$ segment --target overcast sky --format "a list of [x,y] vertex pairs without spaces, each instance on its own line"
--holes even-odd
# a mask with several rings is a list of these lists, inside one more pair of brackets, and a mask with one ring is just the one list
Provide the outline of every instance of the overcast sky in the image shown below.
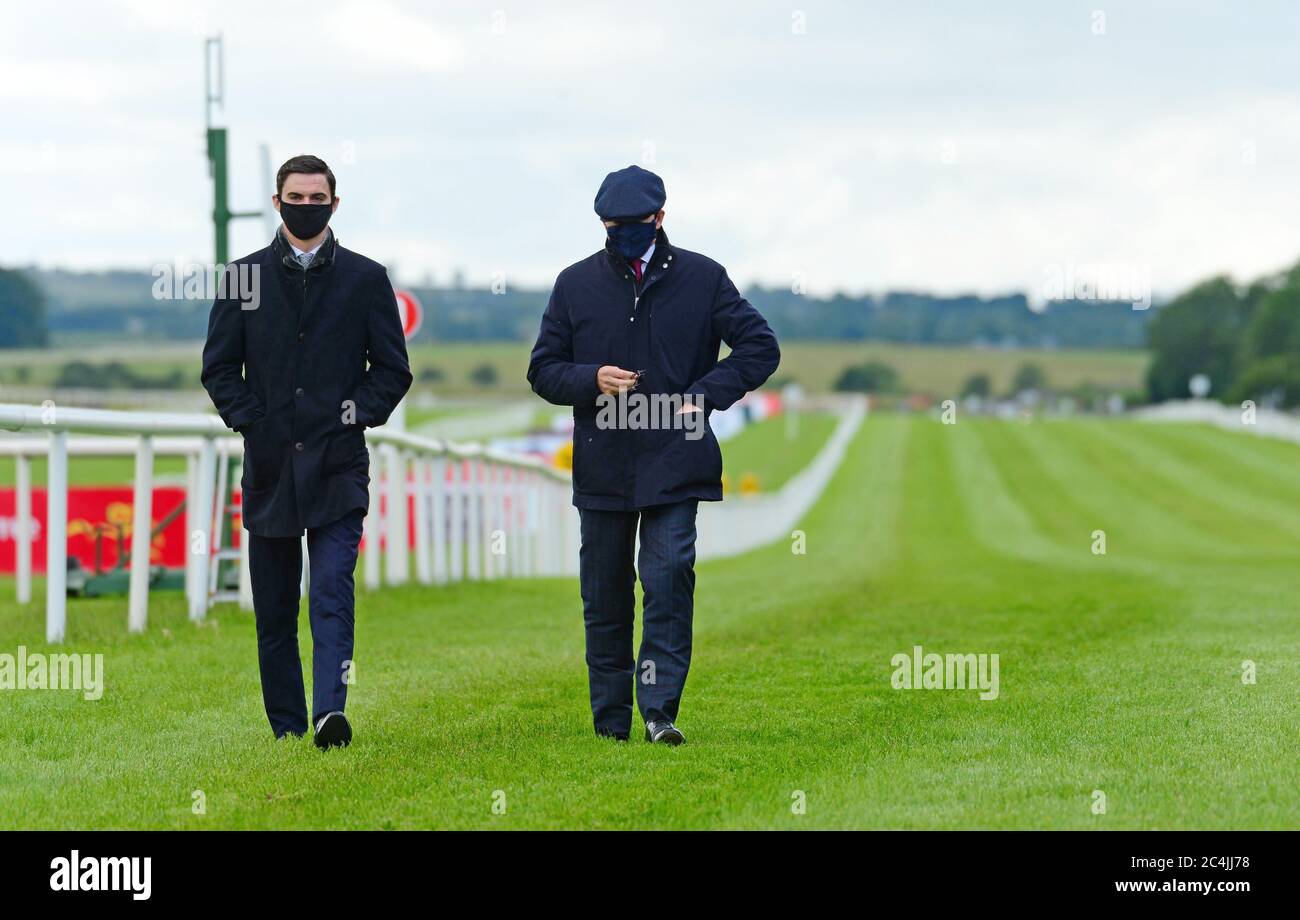
[[[509,286],[548,286],[559,269],[599,248],[602,235],[591,206],[604,173],[636,162],[662,174],[668,191],[666,226],[674,242],[723,261],[739,283],[804,281],[810,291],[1036,292],[1052,269],[1104,264],[1146,269],[1158,294],[1223,271],[1244,279],[1300,260],[1300,3],[1260,2],[867,2],[662,0],[652,4],[360,0],[191,4],[169,0],[45,4],[0,0],[0,190],[0,265],[143,268],[174,259],[211,260],[211,190],[204,153],[202,37],[220,31],[226,42],[226,105],[218,120],[230,128],[233,208],[263,205],[259,144],[268,143],[275,164],[298,152],[316,152],[335,168],[342,204],[333,224],[342,243],[389,264],[399,281],[449,281],[457,267],[478,284],[501,272]],[[234,227],[232,251],[242,255],[266,244],[263,224],[245,220]]]

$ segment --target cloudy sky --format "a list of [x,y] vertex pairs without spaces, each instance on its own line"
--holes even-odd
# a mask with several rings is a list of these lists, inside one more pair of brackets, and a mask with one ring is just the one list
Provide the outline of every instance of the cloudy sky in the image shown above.
[[[400,281],[449,280],[458,268],[472,284],[501,273],[510,286],[547,286],[559,269],[598,248],[602,233],[590,207],[603,174],[636,161],[662,174],[668,187],[667,226],[676,244],[713,255],[742,283],[803,281],[811,292],[919,289],[948,293],[1038,291],[1056,271],[1104,265],[1147,271],[1158,295],[1220,271],[1245,279],[1300,259],[1300,86],[1300,4],[1107,0],[987,3],[664,0],[651,4],[361,0],[190,4],[168,0],[41,4],[0,1],[0,190],[0,265],[146,268],[158,262],[211,258],[210,193],[203,139],[203,36],[223,33],[226,58],[224,123],[231,133],[232,206],[246,210],[263,204],[259,144],[268,144],[275,164],[298,152],[316,152],[334,167],[343,204],[333,224],[343,243],[387,263]],[[239,255],[265,245],[260,221],[237,223],[231,248]]]

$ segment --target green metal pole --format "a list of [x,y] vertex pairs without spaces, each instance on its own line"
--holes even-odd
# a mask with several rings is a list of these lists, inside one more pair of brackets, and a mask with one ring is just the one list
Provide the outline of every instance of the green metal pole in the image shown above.
[[229,250],[229,225],[232,215],[229,209],[228,195],[227,146],[227,132],[225,128],[207,128],[208,153],[213,181],[214,193],[213,217],[215,236],[215,263],[222,266],[228,262]]

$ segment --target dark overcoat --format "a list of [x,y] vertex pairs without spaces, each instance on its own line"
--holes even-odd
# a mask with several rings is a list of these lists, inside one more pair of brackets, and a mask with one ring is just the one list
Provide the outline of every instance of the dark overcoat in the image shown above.
[[[661,228],[650,264],[640,285],[628,263],[611,245],[566,269],[557,277],[526,374],[534,391],[551,403],[574,407],[573,501],[580,509],[635,510],[689,499],[721,500],[722,453],[710,426],[699,439],[687,438],[683,430],[619,427],[599,423],[597,370],[605,364],[643,373],[635,394],[688,397],[702,404],[706,412],[728,408],[747,392],[761,386],[778,367],[780,356],[777,340],[763,316],[741,296],[721,265],[702,255],[672,246]],[[730,355],[719,361],[721,343],[731,346]]]
[[338,245],[332,232],[305,270],[279,232],[271,245],[232,264],[239,271],[252,271],[257,296],[241,302],[239,284],[229,282],[211,307],[201,380],[224,422],[244,437],[242,495],[244,528],[263,537],[286,537],[336,521],[351,510],[368,507],[369,461],[363,430],[384,423],[410,386],[412,377],[393,288],[382,265]]

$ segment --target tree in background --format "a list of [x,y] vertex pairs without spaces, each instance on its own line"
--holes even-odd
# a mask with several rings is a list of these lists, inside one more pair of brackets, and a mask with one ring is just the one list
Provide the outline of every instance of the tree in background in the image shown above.
[[977,373],[970,376],[963,386],[960,394],[963,398],[974,397],[985,399],[991,395],[992,387],[989,375],[985,373]]
[[900,386],[898,372],[892,367],[879,361],[869,361],[862,364],[846,367],[834,385],[834,390],[842,392],[856,392],[882,394],[897,392]]
[[1226,392],[1233,401],[1251,399],[1269,404],[1278,403],[1287,406],[1300,405],[1300,286],[1289,285],[1262,293],[1252,312],[1238,349],[1235,363],[1241,370]]
[[1011,389],[1011,395],[1016,395],[1027,392],[1040,392],[1047,389],[1048,383],[1046,374],[1038,364],[1032,363],[1025,363],[1018,368],[1013,378]]
[[1221,397],[1231,387],[1237,371],[1238,352],[1249,318],[1250,300],[1239,296],[1229,278],[1220,276],[1200,283],[1159,310],[1148,325],[1149,343],[1154,356],[1146,377],[1151,400],[1183,399],[1189,397],[1188,382],[1195,374],[1207,374],[1211,382],[1210,396]]
[[1152,400],[1187,398],[1190,377],[1203,373],[1212,381],[1209,396],[1235,403],[1250,399],[1264,405],[1300,406],[1300,263],[1288,270],[1258,280],[1239,290],[1227,277],[1217,277],[1197,285],[1157,312],[1149,326],[1149,344],[1154,357],[1148,371],[1148,391]]
[[496,367],[491,364],[484,363],[477,366],[471,371],[469,375],[471,382],[481,387],[493,387],[497,385],[498,381],[498,373]]
[[48,346],[48,331],[46,321],[46,309],[44,295],[34,282],[20,271],[0,269],[0,348],[42,348]]

